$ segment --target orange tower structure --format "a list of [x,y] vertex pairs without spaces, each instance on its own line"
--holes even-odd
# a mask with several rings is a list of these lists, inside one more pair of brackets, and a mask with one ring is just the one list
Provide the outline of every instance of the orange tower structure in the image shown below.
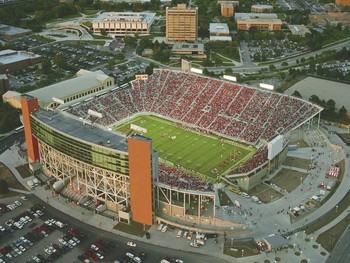
[[38,143],[37,139],[33,136],[32,131],[30,119],[30,116],[33,112],[38,111],[39,108],[38,103],[38,99],[26,94],[25,94],[20,97],[22,110],[23,123],[24,127],[25,136],[27,149],[28,161],[31,162],[38,162],[39,160],[39,156]]
[[130,202],[133,221],[147,225],[153,225],[153,201],[152,197],[153,193],[152,172],[152,140],[139,135],[135,135],[128,138],[129,162],[129,173],[130,195]]

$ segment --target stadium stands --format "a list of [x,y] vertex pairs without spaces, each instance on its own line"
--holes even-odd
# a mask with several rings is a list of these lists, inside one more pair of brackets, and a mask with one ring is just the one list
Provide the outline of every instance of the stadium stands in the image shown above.
[[[135,80],[131,82],[131,89],[115,90],[73,107],[69,108],[68,112],[86,119],[88,108],[103,113],[103,118],[95,121],[101,125],[112,126],[118,121],[139,112],[151,112],[199,127],[204,131],[209,131],[250,143],[255,143],[260,139],[271,140],[277,136],[297,127],[322,110],[315,105],[299,99],[264,90],[256,89],[192,74],[164,69],[158,69],[146,80]],[[236,170],[236,172],[244,172],[248,169],[254,168],[266,160],[265,147],[263,147],[247,162]]]
[[154,74],[147,80],[133,80],[131,89],[119,91],[114,91],[69,109],[70,113],[83,117],[87,116],[87,112],[89,108],[103,113],[104,117],[96,122],[105,125],[111,125],[120,120],[141,111],[152,112],[187,123],[196,125],[201,128],[239,139],[247,142],[254,143],[260,138],[271,140],[278,135],[296,127],[306,120],[319,112],[319,108],[307,102],[294,98],[267,91],[249,88],[204,77],[181,72],[165,70],[155,70]]
[[194,176],[189,175],[175,168],[166,166],[165,165],[160,163],[159,166],[159,182],[176,188],[188,190],[202,191],[209,192],[213,192],[214,190],[213,185],[209,183],[205,182],[203,182],[198,178]]

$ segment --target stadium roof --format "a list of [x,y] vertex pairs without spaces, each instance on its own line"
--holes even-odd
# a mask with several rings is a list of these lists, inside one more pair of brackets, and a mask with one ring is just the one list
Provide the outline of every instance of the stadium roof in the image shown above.
[[76,73],[77,77],[54,84],[43,88],[26,93],[32,96],[38,98],[39,101],[45,105],[49,104],[52,100],[53,97],[60,99],[64,99],[66,97],[98,86],[103,85],[103,81],[110,77],[104,73],[104,72],[100,70],[93,72],[87,70],[81,69]]
[[4,65],[13,63],[29,59],[33,59],[41,57],[41,56],[30,52],[24,51],[18,51],[7,49],[8,50],[4,50],[0,51],[0,65]]
[[100,126],[92,125],[85,124],[84,126],[82,121],[78,121],[74,118],[70,117],[67,113],[59,111],[48,111],[40,109],[35,113],[35,117],[47,125],[63,133],[90,143],[102,146],[124,152],[127,152],[128,147],[125,136],[123,136],[115,132],[103,129]]

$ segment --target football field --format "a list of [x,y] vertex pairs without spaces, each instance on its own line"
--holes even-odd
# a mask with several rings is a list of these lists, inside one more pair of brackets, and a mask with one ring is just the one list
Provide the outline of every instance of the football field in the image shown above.
[[128,135],[137,133],[142,134],[130,129],[130,124],[135,124],[147,130],[147,133],[141,135],[152,139],[154,148],[158,151],[160,158],[185,168],[193,172],[199,172],[205,175],[213,178],[234,167],[250,158],[256,150],[252,147],[243,146],[239,147],[237,143],[228,141],[223,141],[219,138],[209,137],[183,128],[179,128],[175,123],[164,119],[153,116],[147,115],[136,117],[121,125],[113,129]]

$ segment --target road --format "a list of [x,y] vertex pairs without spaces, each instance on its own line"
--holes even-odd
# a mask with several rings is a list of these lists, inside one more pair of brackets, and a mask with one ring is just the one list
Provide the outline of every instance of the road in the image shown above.
[[[60,218],[64,222],[69,222],[69,227],[74,227],[87,234],[88,240],[80,249],[76,249],[56,261],[59,263],[73,262],[73,260],[87,248],[87,244],[89,244],[99,240],[113,241],[116,245],[116,249],[108,254],[108,258],[111,260],[115,259],[119,257],[124,257],[126,252],[130,250],[126,245],[126,244],[130,239],[95,228],[71,217],[48,205],[40,199],[33,195],[31,198],[35,202],[46,206],[45,215],[49,218]],[[169,248],[161,247],[137,241],[137,247],[133,250],[137,252],[143,251],[147,253],[147,257],[143,262],[148,263],[146,262],[153,263],[160,262],[164,257],[179,258],[186,262],[199,262],[210,263],[215,262],[220,263],[225,261],[206,255],[197,254],[193,253],[174,250]]]
[[23,139],[24,135],[24,131],[20,131],[22,132],[14,133],[5,137],[1,139],[0,140],[0,154],[1,154],[11,147],[14,143],[16,141]]

